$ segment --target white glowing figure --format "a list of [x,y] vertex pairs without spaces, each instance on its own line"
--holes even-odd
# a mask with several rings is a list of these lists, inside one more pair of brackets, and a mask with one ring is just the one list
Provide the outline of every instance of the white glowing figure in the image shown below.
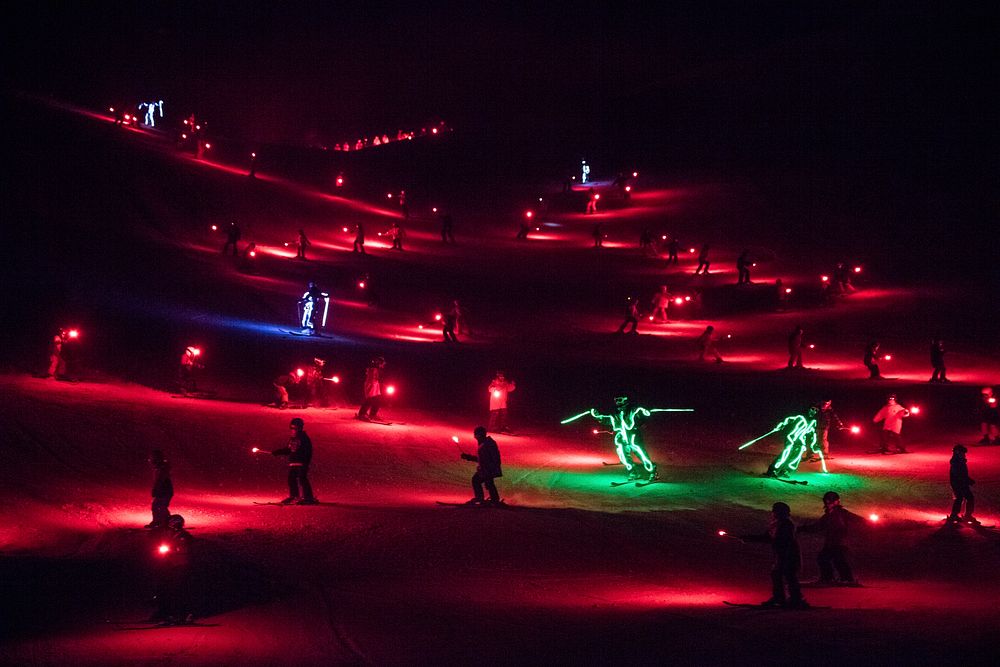
[[581,167],[581,183],[585,184],[589,181],[590,167],[583,159]]
[[145,102],[138,105],[138,109],[146,108],[144,120],[144,124],[150,127],[155,127],[155,122],[156,112],[158,111],[160,119],[163,117],[163,101],[159,100],[158,102]]

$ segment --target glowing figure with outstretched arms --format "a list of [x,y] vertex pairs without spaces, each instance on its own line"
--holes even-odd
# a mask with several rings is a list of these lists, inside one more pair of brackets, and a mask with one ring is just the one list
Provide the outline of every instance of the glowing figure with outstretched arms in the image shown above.
[[740,450],[744,449],[774,433],[785,431],[786,446],[774,461],[769,466],[765,476],[778,477],[785,477],[796,471],[806,452],[819,459],[823,473],[828,472],[822,448],[818,443],[816,432],[816,420],[817,410],[814,406],[810,408],[806,416],[800,415],[795,415],[787,417],[780,422],[770,431],[740,446]]
[[316,325],[315,320],[320,303],[324,304],[322,316],[321,326],[325,328],[328,314],[330,295],[320,289],[314,282],[310,282],[307,290],[299,301],[299,310],[300,324],[304,333],[312,335],[316,334]]
[[137,107],[141,109],[145,106],[146,110],[144,120],[144,124],[150,127],[155,127],[155,111],[159,111],[159,117],[163,118],[163,101],[159,100],[158,102],[148,102],[140,103]]
[[606,415],[598,413],[594,408],[559,422],[564,425],[585,416],[589,416],[601,423],[609,426],[614,437],[614,442],[619,460],[626,468],[629,478],[633,479],[639,476],[636,463],[633,459],[633,455],[638,458],[650,480],[657,479],[657,465],[650,460],[641,443],[637,441],[638,427],[637,421],[640,417],[644,419],[656,412],[694,412],[691,408],[646,409],[640,406],[632,407],[627,396],[615,397],[617,414]]

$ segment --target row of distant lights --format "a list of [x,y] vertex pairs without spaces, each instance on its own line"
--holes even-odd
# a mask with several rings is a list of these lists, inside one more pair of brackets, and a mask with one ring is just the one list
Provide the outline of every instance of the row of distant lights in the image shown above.
[[346,141],[342,144],[338,143],[333,145],[333,150],[347,152],[352,150],[357,151],[370,147],[380,146],[391,143],[393,141],[407,141],[412,140],[418,136],[435,135],[441,134],[447,130],[446,124],[442,120],[438,125],[430,128],[421,128],[420,132],[412,131],[406,132],[399,130],[394,139],[387,134],[376,136],[370,140],[366,137],[357,140],[352,143]]

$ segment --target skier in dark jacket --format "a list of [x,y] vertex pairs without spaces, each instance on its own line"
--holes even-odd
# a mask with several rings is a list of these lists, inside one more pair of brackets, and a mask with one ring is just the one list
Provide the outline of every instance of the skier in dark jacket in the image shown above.
[[819,584],[834,584],[834,568],[839,576],[841,585],[858,585],[847,560],[848,550],[846,543],[851,523],[857,521],[857,517],[844,508],[841,504],[839,493],[829,491],[823,495],[824,515],[817,520],[802,525],[799,529],[800,533],[818,532],[824,535],[824,544],[817,557],[820,573]]
[[165,459],[162,450],[153,450],[150,455],[149,461],[154,470],[154,479],[151,492],[152,500],[151,508],[152,514],[152,521],[144,527],[150,529],[165,528],[170,517],[169,504],[174,492],[170,472],[170,463]]
[[275,456],[289,456],[289,463],[288,480],[289,496],[281,501],[281,505],[295,503],[305,505],[319,503],[314,496],[308,477],[308,471],[312,456],[312,442],[304,430],[304,421],[300,418],[292,418],[289,426],[292,431],[292,435],[289,440],[287,446],[270,452]]
[[222,254],[226,254],[230,246],[232,247],[232,256],[236,257],[238,254],[238,242],[241,237],[241,231],[234,221],[232,222],[226,232],[227,239],[222,250]]
[[[975,500],[970,487],[976,483],[969,475],[966,456],[967,448],[959,443],[953,447],[953,455],[950,461],[950,482],[954,499],[950,515],[947,518],[949,522],[957,522],[962,521],[972,524],[979,524],[974,515]],[[962,508],[963,500],[965,504],[965,514],[960,517],[959,513]]]
[[751,284],[750,275],[750,270],[751,264],[749,257],[749,250],[744,249],[740,256],[738,258],[736,264],[738,275],[738,285]]
[[638,306],[638,300],[629,296],[626,305],[624,315],[624,319],[620,326],[616,332],[618,334],[624,334],[627,326],[632,325],[628,333],[634,334],[638,334],[637,328],[638,320],[641,315]]
[[945,350],[942,337],[937,336],[933,338],[930,347],[930,358],[933,372],[929,382],[951,383],[946,377]]
[[155,533],[154,552],[154,599],[156,603],[156,609],[149,620],[159,622],[163,625],[179,625],[190,624],[193,620],[193,577],[192,566],[194,541],[191,535],[184,529],[185,521],[181,515],[175,514],[169,516],[163,528]]
[[501,501],[494,479],[502,476],[500,452],[496,443],[492,438],[488,436],[486,428],[478,425],[473,432],[478,444],[477,455],[461,453],[462,459],[478,463],[477,470],[471,480],[474,496],[467,504],[480,504],[484,502],[483,485],[489,491],[489,503],[498,505]]
[[[744,541],[770,543],[775,555],[775,560],[771,571],[772,589],[772,597],[760,604],[764,606],[786,606],[792,608],[808,608],[808,603],[802,598],[798,576],[801,566],[801,556],[796,537],[796,529],[790,517],[790,507],[782,502],[775,502],[772,507],[769,529],[766,534],[743,536]],[[785,591],[787,585],[787,598]]]
[[827,399],[820,403],[817,415],[817,433],[819,434],[824,457],[830,459],[829,432],[832,426],[839,430],[843,430],[845,427],[843,422],[832,407],[832,400]]
[[863,361],[870,374],[868,379],[877,380],[883,379],[882,378],[878,364],[880,357],[879,353],[880,343],[876,340],[872,340],[866,348]]

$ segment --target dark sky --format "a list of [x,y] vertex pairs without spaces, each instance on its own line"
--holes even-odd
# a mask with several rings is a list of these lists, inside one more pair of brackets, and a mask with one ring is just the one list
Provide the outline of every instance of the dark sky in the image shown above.
[[720,142],[726,151],[743,136],[767,144],[818,142],[818,146],[849,146],[888,135],[889,143],[907,143],[914,134],[945,133],[931,141],[955,145],[955,133],[989,131],[996,76],[997,8],[989,4],[900,2],[747,2],[623,3],[585,0],[574,3],[506,2],[489,3],[181,2],[27,2],[5,26],[6,87],[48,93],[98,107],[117,101],[162,98],[174,114],[195,110],[231,136],[254,141],[332,142],[366,133],[413,127],[440,117],[458,128],[502,135],[523,131],[543,136],[554,132],[624,145],[637,135],[670,136],[670,142]]

